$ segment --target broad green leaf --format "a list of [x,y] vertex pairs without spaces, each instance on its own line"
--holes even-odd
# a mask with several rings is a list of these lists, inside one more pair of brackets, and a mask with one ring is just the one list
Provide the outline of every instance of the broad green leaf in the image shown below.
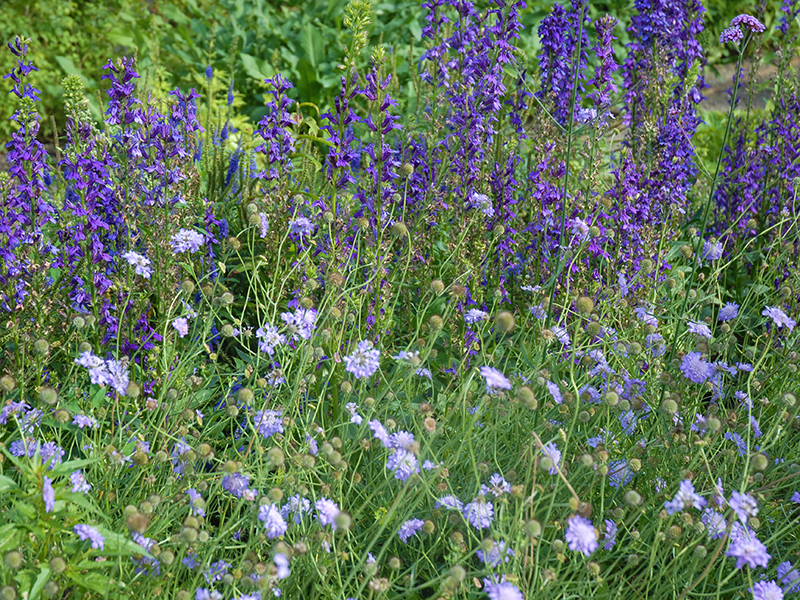
[[63,69],[65,73],[70,74],[81,74],[80,68],[78,68],[70,57],[59,55],[54,57],[59,66]]
[[0,527],[0,552],[16,547],[18,544],[18,540],[20,533],[20,531],[13,522]]
[[49,580],[51,571],[49,566],[42,566],[38,575],[32,587],[28,596],[28,600],[37,600],[47,581]]
[[153,557],[138,544],[126,536],[109,530],[98,525],[96,528],[101,534],[105,538],[103,554],[109,556],[134,556],[143,555],[151,558]]
[[79,585],[105,595],[110,591],[111,584],[110,579],[108,576],[97,573],[89,573],[83,574],[67,571],[67,577]]
[[303,27],[300,41],[300,45],[304,52],[310,64],[315,67],[323,60],[322,47],[322,34],[312,23],[308,22]]
[[59,464],[51,469],[51,476],[59,476],[69,474],[97,461],[94,459],[77,459]]
[[274,70],[270,64],[260,60],[253,56],[242,52],[240,56],[245,71],[249,76],[262,82],[266,79],[272,77],[274,74]]
[[5,492],[9,491],[13,489],[19,489],[19,487],[15,481],[6,476],[0,475],[0,492]]

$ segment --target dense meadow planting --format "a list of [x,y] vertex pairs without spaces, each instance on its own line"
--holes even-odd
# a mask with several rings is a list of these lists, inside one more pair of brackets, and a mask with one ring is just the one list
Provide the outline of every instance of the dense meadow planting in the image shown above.
[[[251,131],[234,126],[236,87],[209,66],[203,89],[155,94],[131,57],[110,57],[103,71],[107,100],[102,123],[92,119],[81,77],[63,79],[66,128],[52,157],[41,144],[37,71],[24,38],[7,45],[17,64],[8,77],[14,126],[0,187],[0,599],[159,598],[186,600],[326,599],[741,598],[800,598],[800,451],[799,296],[800,86],[791,62],[797,55],[798,1],[786,0],[770,31],[754,16],[740,14],[716,40],[706,35],[705,10],[697,0],[638,0],[628,23],[606,15],[592,21],[585,0],[554,6],[533,32],[522,30],[519,1],[430,0],[423,5],[425,54],[408,77],[396,74],[391,51],[367,41],[374,8],[365,0],[352,0],[345,8],[347,37],[338,92],[328,112],[305,100],[282,74],[270,76],[267,110]],[[706,44],[725,47],[739,56],[729,112],[715,130],[702,114]],[[762,38],[779,39],[771,101],[761,110],[738,100],[755,77]],[[521,37],[537,34],[542,48],[531,70],[517,46]],[[631,41],[618,53],[615,43],[623,32]]]

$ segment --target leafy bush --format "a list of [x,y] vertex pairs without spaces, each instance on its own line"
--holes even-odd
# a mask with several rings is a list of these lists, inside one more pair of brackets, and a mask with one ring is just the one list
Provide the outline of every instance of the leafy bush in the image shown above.
[[[780,33],[780,81],[768,110],[736,109],[740,77],[725,121],[701,128],[704,10],[697,2],[636,2],[623,52],[618,49],[623,27],[613,16],[586,19],[586,2],[555,7],[536,24],[535,76],[516,45],[523,32],[521,4],[426,3],[419,69],[393,72],[393,58],[369,36],[376,18],[368,2],[353,0],[343,9],[338,90],[330,102],[298,102],[293,95],[326,87],[298,89],[279,72],[266,79],[266,110],[250,131],[216,66],[191,76],[197,90],[159,93],[169,79],[156,69],[145,84],[132,57],[107,62],[102,78],[107,96],[102,125],[94,122],[84,79],[74,74],[63,81],[66,122],[58,157],[48,156],[42,145],[32,46],[19,37],[12,44],[14,109],[8,172],[0,175],[0,339],[3,359],[0,377],[0,598],[292,598],[598,598],[788,597],[797,592],[800,414],[797,398],[800,91],[789,66],[798,29],[792,4]],[[732,25],[738,64],[763,40],[761,23],[749,16]]]

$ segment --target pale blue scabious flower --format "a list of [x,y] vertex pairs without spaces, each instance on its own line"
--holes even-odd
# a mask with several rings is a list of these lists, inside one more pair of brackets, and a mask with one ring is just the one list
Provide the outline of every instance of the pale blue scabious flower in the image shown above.
[[332,529],[336,531],[337,527],[335,521],[336,517],[340,514],[340,510],[337,504],[333,501],[323,497],[315,502],[315,508],[317,512],[317,518],[321,526],[331,525]]
[[796,321],[788,316],[782,309],[775,307],[767,307],[762,311],[762,315],[771,319],[778,328],[782,328],[786,327],[790,333],[796,325]]
[[729,504],[741,521],[746,524],[748,519],[748,517],[757,515],[759,511],[756,500],[750,495],[745,493],[741,493],[737,491],[733,491]]
[[92,429],[97,427],[98,425],[97,419],[91,416],[80,414],[78,414],[73,417],[73,425],[79,426],[77,427],[81,429],[85,427]]
[[257,411],[254,420],[256,431],[266,439],[277,433],[284,433],[281,411],[265,410],[263,411]]
[[258,343],[259,350],[266,353],[271,356],[274,355],[275,347],[284,344],[286,340],[285,335],[279,333],[277,327],[276,327],[268,323],[263,327],[259,327],[256,331],[256,338],[260,340]]
[[794,492],[790,499],[792,501],[796,503],[800,504],[800,492],[796,492],[798,491]]
[[194,515],[199,516],[205,516],[205,512],[204,508],[205,504],[201,494],[193,488],[188,488],[185,493],[189,496],[190,502],[191,511]]
[[715,510],[708,508],[703,511],[701,519],[705,526],[708,535],[710,539],[718,539],[725,535],[727,524],[723,516]]
[[685,377],[691,381],[700,384],[704,382],[713,375],[713,366],[704,360],[700,352],[689,352],[684,357],[681,364],[681,370]]
[[144,256],[134,251],[130,251],[123,254],[122,256],[130,266],[133,266],[136,274],[148,279],[151,277],[152,271],[151,266],[150,268],[151,261]]
[[258,519],[263,522],[266,532],[266,536],[271,539],[284,535],[288,527],[278,507],[274,504],[259,506]]
[[568,520],[565,536],[569,549],[573,551],[578,551],[589,557],[598,547],[597,536],[593,526],[590,520],[579,515],[572,515]]
[[782,588],[773,580],[769,581],[760,581],[755,583],[752,588],[753,600],[784,600],[784,594]]
[[373,432],[375,438],[379,440],[386,448],[390,448],[390,440],[389,435],[387,431],[383,425],[376,419],[368,422],[368,425]]
[[357,403],[350,402],[345,405],[346,410],[350,413],[351,417],[350,422],[359,425],[363,422],[363,417],[357,413],[358,407]]
[[665,502],[665,507],[669,515],[694,507],[699,510],[703,508],[707,502],[703,497],[696,493],[693,485],[691,481],[687,479],[680,482],[679,490],[672,500]]
[[722,257],[723,252],[724,248],[722,242],[718,241],[717,242],[713,242],[706,240],[704,244],[703,252],[703,256],[705,260],[711,261],[715,261]]
[[490,315],[486,312],[478,309],[469,309],[464,315],[464,319],[467,324],[472,324],[479,321],[483,321],[488,319]]
[[250,480],[248,476],[237,473],[232,473],[222,478],[221,484],[224,489],[238,498],[244,498],[247,492],[250,490],[249,485]]
[[758,566],[767,567],[771,555],[767,553],[766,546],[757,539],[755,532],[737,522],[733,524],[730,535],[730,542],[729,547],[725,554],[730,557],[736,558],[736,568],[740,569],[746,564],[753,568]]
[[296,494],[290,497],[288,502],[281,507],[281,514],[284,519],[289,519],[291,515],[294,524],[299,524],[304,514],[311,514],[311,506],[309,500]]
[[562,456],[555,443],[551,442],[546,444],[542,450],[543,456],[550,458],[553,464],[548,470],[551,475],[555,475],[558,471],[557,467],[559,466]]
[[85,477],[81,471],[77,470],[72,473],[69,478],[72,485],[71,491],[74,493],[85,493],[89,492],[91,488],[91,484],[86,481]]
[[608,471],[609,485],[614,488],[618,488],[626,485],[634,478],[634,473],[625,460],[619,460],[615,461],[611,461],[608,465],[609,469]]
[[657,328],[659,323],[657,318],[652,314],[652,308],[641,306],[634,309],[634,313],[640,321],[646,325],[650,325],[655,328]]
[[73,529],[74,533],[82,540],[91,540],[91,548],[102,550],[104,549],[104,537],[94,528],[85,524],[76,524]]
[[187,317],[180,317],[175,319],[172,323],[172,327],[175,329],[181,339],[189,333],[189,325]]
[[483,581],[486,592],[490,600],[524,600],[524,597],[521,591],[512,583],[508,581],[502,580],[499,582],[492,581],[492,580],[484,577]]
[[481,366],[480,371],[481,375],[485,378],[487,390],[498,389],[511,389],[511,383],[500,371],[492,367],[486,366]]
[[463,507],[463,503],[456,497],[451,495],[449,495],[437,499],[434,508],[444,508],[461,511]]
[[616,536],[618,532],[618,528],[616,524],[613,520],[607,519],[604,521],[606,527],[604,535],[604,550],[611,550],[616,543]]
[[708,325],[702,322],[696,321],[688,321],[687,328],[689,332],[704,338],[708,339],[712,339],[712,333]]
[[294,313],[285,312],[280,315],[282,320],[287,324],[289,331],[292,335],[292,339],[296,341],[297,339],[309,340],[315,327],[317,315],[316,310],[312,309],[297,308]]
[[398,532],[398,536],[405,545],[408,539],[422,529],[424,523],[421,519],[413,518],[404,522],[401,526]]
[[490,493],[496,497],[499,497],[505,494],[510,493],[512,489],[511,486],[499,473],[495,473],[490,477],[489,486],[485,485],[481,485],[481,494],[487,497]]
[[465,518],[471,525],[477,529],[482,529],[487,528],[491,525],[494,515],[493,505],[481,496],[464,506],[462,512]]
[[223,597],[220,591],[214,590],[210,590],[203,588],[197,588],[195,594],[195,600],[223,600]]
[[299,217],[290,223],[289,228],[291,234],[297,237],[301,237],[310,235],[313,233],[315,226],[307,217]]
[[205,241],[205,236],[197,231],[189,229],[181,229],[178,233],[173,235],[170,241],[173,251],[176,254],[187,252],[191,254],[195,252],[202,246]]
[[508,547],[504,541],[500,541],[493,545],[492,549],[486,552],[477,549],[476,554],[481,561],[481,562],[493,568],[498,566],[503,563],[508,563],[515,554],[514,550]]
[[784,586],[784,590],[786,594],[800,592],[800,574],[797,569],[794,569],[789,561],[786,561],[779,564],[777,571],[778,578]]
[[553,399],[557,404],[563,404],[563,398],[559,386],[551,381],[547,380],[546,382],[546,386]]
[[735,303],[731,302],[727,302],[720,310],[718,314],[718,320],[721,322],[726,322],[731,320],[737,317],[738,313],[739,305]]
[[393,471],[395,478],[404,482],[407,481],[412,474],[421,472],[420,470],[417,457],[411,452],[403,448],[396,448],[387,460],[386,468]]
[[370,377],[378,370],[379,366],[380,350],[373,348],[372,341],[365,340],[358,343],[357,348],[351,355],[342,357],[346,364],[345,370],[353,375],[358,379],[365,379]]
[[48,513],[54,511],[55,497],[55,491],[52,485],[52,480],[48,477],[44,475],[42,491],[42,496],[45,506],[45,512]]
[[287,578],[290,575],[289,560],[284,553],[276,553],[273,559],[277,569],[276,577],[278,580]]

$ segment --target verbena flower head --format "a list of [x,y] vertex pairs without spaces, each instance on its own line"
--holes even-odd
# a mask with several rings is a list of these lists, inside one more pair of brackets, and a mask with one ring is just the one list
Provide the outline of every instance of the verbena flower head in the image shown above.
[[486,366],[481,366],[480,371],[481,375],[485,378],[487,390],[500,389],[511,389],[511,383],[500,371],[492,367]]
[[762,315],[771,319],[778,328],[782,328],[786,327],[791,332],[796,325],[796,321],[788,316],[782,309],[775,307],[767,307],[762,311]]
[[723,30],[720,35],[719,42],[720,44],[724,44],[732,42],[738,45],[744,37],[744,34],[740,27],[729,27]]
[[104,549],[104,543],[105,539],[97,529],[85,524],[76,524],[73,529],[74,533],[82,540],[91,540],[91,548],[102,550]]
[[482,496],[478,496],[477,498],[463,507],[463,513],[464,517],[471,525],[477,529],[481,529],[488,528],[491,524],[494,517],[494,510],[491,502],[486,501]]
[[176,254],[187,252],[191,254],[199,250],[205,241],[205,236],[195,230],[181,229],[178,233],[173,235],[170,241],[173,251]]
[[784,600],[784,594],[782,588],[773,580],[769,581],[762,581],[754,583],[752,590],[754,600]]
[[665,507],[669,515],[694,507],[699,510],[703,508],[707,502],[703,497],[696,493],[693,485],[691,481],[687,479],[681,482],[678,492],[672,500],[665,502]]
[[760,22],[757,18],[747,14],[740,14],[732,19],[730,25],[732,27],[743,27],[754,33],[763,33],[766,29],[765,25]]
[[689,352],[684,357],[681,364],[681,370],[686,378],[695,383],[702,384],[713,375],[713,366],[704,360],[700,352]]
[[766,550],[766,546],[758,540],[754,531],[736,522],[731,529],[729,547],[725,554],[730,557],[736,558],[736,568],[740,569],[746,564],[752,568],[759,566],[766,567],[771,557]]
[[352,354],[342,357],[346,364],[345,370],[353,375],[358,379],[366,379],[372,376],[378,370],[380,362],[380,350],[373,348],[372,341],[365,340],[358,343],[356,350]]
[[590,520],[579,515],[572,515],[568,520],[565,536],[569,549],[573,551],[578,551],[589,557],[598,547],[597,535]]
[[735,303],[731,302],[727,302],[720,310],[718,316],[718,320],[721,322],[726,322],[732,320],[738,316],[739,305]]
[[414,518],[406,521],[401,525],[398,535],[403,543],[407,543],[408,539],[422,529],[424,522],[420,519]]
[[275,504],[259,506],[258,517],[264,524],[266,535],[269,539],[274,539],[285,534],[288,527],[281,512]]

